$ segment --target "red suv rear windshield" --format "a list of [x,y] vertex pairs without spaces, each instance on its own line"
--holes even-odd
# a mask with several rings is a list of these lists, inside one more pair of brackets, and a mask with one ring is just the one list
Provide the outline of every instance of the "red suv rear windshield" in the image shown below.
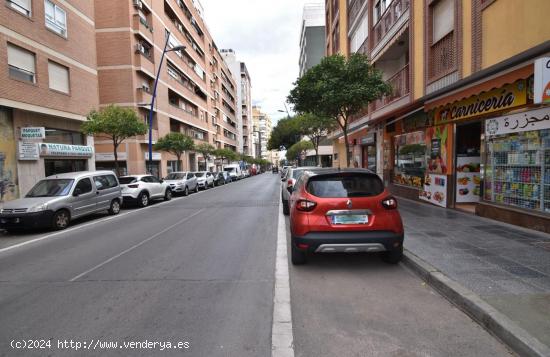
[[312,176],[308,181],[306,189],[312,195],[323,198],[367,197],[379,195],[384,191],[384,187],[383,183],[379,177],[373,174],[351,173],[341,173],[337,174]]

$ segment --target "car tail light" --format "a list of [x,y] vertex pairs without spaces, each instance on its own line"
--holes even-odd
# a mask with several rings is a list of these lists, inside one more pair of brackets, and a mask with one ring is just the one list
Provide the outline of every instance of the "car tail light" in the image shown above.
[[387,209],[397,209],[397,200],[393,197],[390,196],[390,197],[385,198],[382,202],[382,206]]
[[313,210],[316,207],[317,203],[310,201],[306,199],[299,199],[296,203],[296,208],[301,211],[309,212]]
[[131,184],[127,186],[130,188],[138,188],[139,186],[139,184]]
[[287,182],[287,187],[289,187],[293,186],[293,180],[291,179],[290,178]]

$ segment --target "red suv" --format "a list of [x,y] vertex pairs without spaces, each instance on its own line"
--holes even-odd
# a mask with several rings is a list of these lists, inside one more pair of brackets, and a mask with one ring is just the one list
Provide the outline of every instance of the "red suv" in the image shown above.
[[350,252],[382,252],[383,261],[394,264],[401,260],[403,252],[404,229],[400,215],[397,209],[397,200],[387,192],[381,179],[371,171],[363,169],[315,169],[304,172],[295,185],[290,198],[291,256],[292,263],[296,265],[306,263],[306,253]]

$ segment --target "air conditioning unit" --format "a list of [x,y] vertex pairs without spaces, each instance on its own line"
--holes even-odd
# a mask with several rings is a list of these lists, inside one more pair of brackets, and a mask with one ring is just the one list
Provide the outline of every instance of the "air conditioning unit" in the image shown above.
[[149,93],[150,91],[150,87],[148,85],[144,84],[142,84],[141,89],[142,90],[145,92]]
[[145,50],[144,46],[140,43],[136,44],[135,48],[135,52],[138,53],[144,53],[145,51]]
[[134,7],[139,8],[137,9],[142,9],[143,5],[141,0],[133,0],[133,3]]

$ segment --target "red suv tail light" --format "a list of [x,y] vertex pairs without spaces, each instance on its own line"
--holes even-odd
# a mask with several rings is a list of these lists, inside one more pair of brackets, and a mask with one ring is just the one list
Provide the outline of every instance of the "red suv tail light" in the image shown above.
[[391,196],[386,198],[381,202],[383,207],[389,210],[390,209],[397,209],[397,201],[393,196],[392,198]]
[[292,187],[293,185],[293,181],[292,179],[288,179],[287,183],[287,187]]
[[127,186],[130,188],[138,188],[139,186],[139,184],[131,184]]
[[299,199],[296,203],[296,209],[300,211],[310,212],[311,211],[316,207],[317,203],[310,201],[306,199]]

